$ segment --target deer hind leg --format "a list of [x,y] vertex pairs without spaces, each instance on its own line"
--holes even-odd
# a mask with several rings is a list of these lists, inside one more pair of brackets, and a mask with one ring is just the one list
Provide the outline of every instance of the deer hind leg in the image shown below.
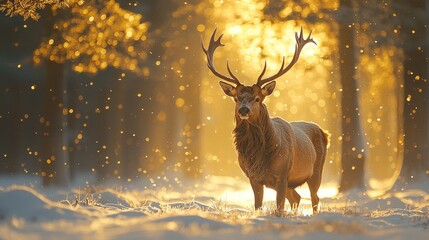
[[309,187],[311,198],[312,206],[313,210],[313,214],[315,214],[318,212],[319,198],[317,194],[318,191],[321,183],[321,174],[315,174],[317,175],[313,175],[312,178],[309,179],[307,183]]
[[310,192],[313,211],[313,214],[316,214],[318,212],[319,198],[317,194],[321,184],[322,172],[323,165],[325,157],[325,153],[320,154],[318,151],[317,155],[316,164],[321,164],[321,166],[319,165],[318,167],[315,165],[314,171],[312,176],[307,182]]
[[312,140],[315,147],[316,153],[316,160],[313,171],[313,176],[307,181],[310,191],[313,212],[315,215],[318,211],[319,199],[317,193],[321,184],[322,173],[324,164],[326,158],[326,154],[329,136],[329,134],[320,129],[321,136],[316,138]]
[[322,172],[324,162],[326,153],[323,149],[323,152],[317,151],[317,155],[316,164],[314,168],[313,175],[307,182],[310,192],[313,211],[313,214],[316,214],[318,212],[319,198],[317,194],[321,184]]
[[297,193],[295,189],[288,188],[287,192],[286,197],[290,203],[291,209],[293,212],[297,211],[301,198],[301,196]]

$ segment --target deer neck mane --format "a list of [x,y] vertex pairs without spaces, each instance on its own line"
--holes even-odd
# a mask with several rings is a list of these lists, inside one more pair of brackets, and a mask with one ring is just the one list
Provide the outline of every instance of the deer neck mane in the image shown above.
[[273,126],[267,110],[265,104],[263,104],[260,111],[259,117],[256,122],[252,122],[241,120],[236,117],[236,126],[233,131],[234,137],[234,141],[239,157],[239,161],[243,161],[241,165],[245,167],[244,171],[247,177],[259,180],[263,180],[262,179],[271,162],[273,153],[271,146],[276,146]]

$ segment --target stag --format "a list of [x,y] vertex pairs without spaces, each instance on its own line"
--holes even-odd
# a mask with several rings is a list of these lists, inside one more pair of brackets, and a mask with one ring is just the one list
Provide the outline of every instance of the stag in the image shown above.
[[227,69],[229,76],[219,73],[214,66],[213,57],[215,50],[220,46],[224,46],[221,42],[222,34],[215,40],[216,30],[214,30],[207,49],[202,42],[202,47],[207,59],[207,66],[215,76],[221,79],[219,83],[225,94],[233,98],[235,102],[235,121],[236,125],[233,131],[235,145],[238,155],[239,165],[249,179],[254,195],[254,205],[256,211],[262,207],[264,191],[264,186],[274,189],[276,193],[277,212],[281,214],[284,210],[285,198],[289,201],[292,210],[297,210],[301,197],[296,191],[295,188],[307,182],[310,191],[313,213],[317,213],[319,201],[317,193],[321,183],[322,172],[329,140],[329,133],[314,123],[302,121],[298,122],[289,122],[279,117],[270,118],[264,99],[273,92],[276,84],[275,80],[289,71],[298,60],[302,49],[308,43],[316,43],[311,37],[311,31],[308,37],[304,39],[301,27],[300,34],[295,33],[296,42],[294,55],[291,62],[285,67],[285,58],[284,56],[280,69],[276,74],[264,78],[267,66],[266,61],[262,72],[253,86],[246,86],[241,83],[231,70],[227,60]]

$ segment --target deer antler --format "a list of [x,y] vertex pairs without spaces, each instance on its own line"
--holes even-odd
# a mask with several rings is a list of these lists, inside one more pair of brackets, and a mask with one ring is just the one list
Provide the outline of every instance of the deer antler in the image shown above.
[[207,65],[209,69],[213,72],[213,74],[222,79],[228,82],[238,85],[242,85],[239,81],[234,75],[230,69],[229,65],[227,60],[227,68],[228,72],[231,77],[228,77],[218,72],[215,68],[213,60],[213,55],[216,48],[220,46],[224,46],[225,45],[221,43],[221,39],[223,35],[222,33],[217,40],[215,40],[215,36],[217,29],[215,29],[211,37],[207,50],[204,46],[203,42],[201,42],[202,48],[207,58]]
[[290,70],[298,60],[300,55],[300,53],[303,48],[307,43],[311,42],[317,45],[315,41],[311,38],[311,31],[310,33],[306,39],[303,38],[303,33],[302,28],[301,26],[300,34],[295,33],[296,43],[295,48],[295,52],[292,61],[284,68],[283,69],[285,62],[285,58],[283,55],[283,60],[280,69],[275,75],[262,79],[267,67],[267,62],[265,61],[264,67],[262,71],[262,72],[258,78],[256,85],[260,87],[267,83],[275,80]]

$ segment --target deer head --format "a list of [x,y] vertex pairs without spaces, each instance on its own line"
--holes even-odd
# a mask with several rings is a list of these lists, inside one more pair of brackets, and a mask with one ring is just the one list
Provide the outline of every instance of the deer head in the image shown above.
[[207,49],[202,45],[203,50],[207,58],[207,65],[214,75],[222,79],[219,83],[225,94],[233,98],[236,103],[235,112],[236,118],[240,121],[244,120],[254,122],[258,119],[264,99],[274,91],[276,83],[275,80],[290,70],[294,64],[298,61],[301,51],[306,44],[310,42],[316,44],[314,40],[311,37],[311,32],[305,40],[303,37],[302,27],[300,33],[300,34],[295,33],[296,44],[295,47],[295,52],[292,60],[285,68],[285,57],[283,57],[282,65],[277,73],[271,76],[264,78],[264,75],[268,64],[265,62],[264,67],[255,84],[251,86],[246,86],[241,83],[231,70],[227,60],[227,69],[230,76],[226,76],[218,72],[214,66],[213,57],[215,49],[220,46],[225,46],[221,43],[222,33],[217,40],[215,38],[216,32],[216,28],[212,35]]

